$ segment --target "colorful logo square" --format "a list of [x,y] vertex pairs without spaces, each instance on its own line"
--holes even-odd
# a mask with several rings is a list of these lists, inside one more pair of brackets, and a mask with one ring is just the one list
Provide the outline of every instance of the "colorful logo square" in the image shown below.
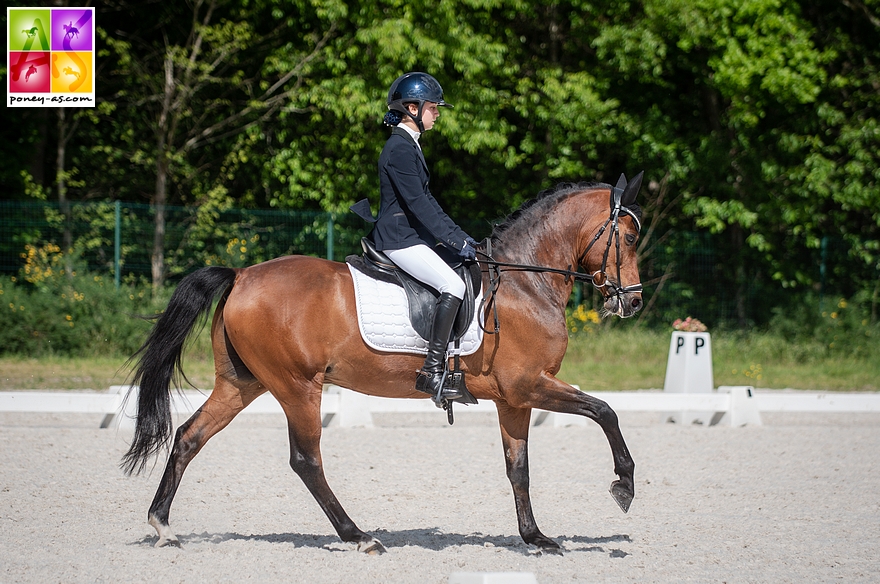
[[51,88],[52,93],[92,93],[92,76],[90,72],[90,55],[86,52],[53,52],[51,73],[52,77]]
[[51,78],[50,69],[51,53],[30,51],[30,52],[10,52],[9,87],[10,93],[47,93],[51,91]]
[[93,50],[93,29],[91,18],[92,14],[91,10],[77,9],[64,9],[60,10],[52,10],[51,19],[51,37],[52,51],[89,51]]
[[8,51],[47,51],[51,49],[48,32],[51,20],[51,13],[50,9],[30,8],[17,10],[8,10]]
[[7,7],[7,107],[95,107],[95,7]]

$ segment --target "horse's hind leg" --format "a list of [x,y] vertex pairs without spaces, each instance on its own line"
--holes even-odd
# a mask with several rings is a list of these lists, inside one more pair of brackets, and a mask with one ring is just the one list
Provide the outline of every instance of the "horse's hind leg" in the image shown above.
[[161,481],[148,512],[148,521],[157,531],[159,538],[155,547],[170,545],[180,546],[179,541],[170,528],[169,521],[170,508],[184,472],[188,465],[212,436],[227,426],[239,412],[265,390],[260,387],[255,387],[243,392],[229,381],[219,376],[216,380],[215,387],[207,401],[183,424],[177,430],[169,458]]
[[527,544],[534,545],[544,552],[561,553],[561,548],[557,543],[542,533],[537,526],[530,501],[529,486],[528,438],[531,413],[531,408],[516,408],[499,402],[497,406],[502,437],[507,474],[513,490],[519,531],[522,538]]
[[290,446],[290,466],[301,479],[327,516],[343,541],[357,544],[359,551],[371,554],[384,553],[385,549],[381,542],[358,528],[347,514],[330,488],[325,477],[320,449],[320,441],[322,428],[320,410],[322,394],[322,383],[313,382],[303,395],[278,397],[287,417]]

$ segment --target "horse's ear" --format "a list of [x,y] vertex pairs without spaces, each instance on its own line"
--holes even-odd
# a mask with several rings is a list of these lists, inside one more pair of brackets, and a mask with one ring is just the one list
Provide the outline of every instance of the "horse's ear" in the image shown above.
[[625,188],[627,184],[626,175],[622,173],[619,178],[615,187],[612,188],[610,192],[610,204],[612,209],[619,208],[621,203],[621,199]]
[[[622,206],[627,207],[633,205],[639,192],[643,177],[645,171],[642,171],[631,181],[625,184],[624,190],[621,199]],[[619,181],[618,186],[619,188],[620,182]],[[623,180],[623,175],[621,175],[621,176]]]

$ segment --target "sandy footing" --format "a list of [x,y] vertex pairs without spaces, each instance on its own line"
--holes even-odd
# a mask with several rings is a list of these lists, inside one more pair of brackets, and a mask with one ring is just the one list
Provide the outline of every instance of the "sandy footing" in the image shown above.
[[880,580],[880,415],[764,414],[765,426],[749,428],[682,426],[661,423],[658,414],[620,414],[621,427],[636,463],[636,497],[628,514],[623,514],[607,492],[614,477],[610,449],[599,427],[533,427],[530,448],[532,501],[539,527],[566,549],[563,556],[538,555],[520,540],[494,416],[486,414],[460,415],[452,428],[439,410],[436,415],[376,415],[377,428],[325,428],[322,442],[326,474],[340,501],[359,527],[381,539],[388,553],[369,557],[341,542],[309,493],[287,465],[288,447],[283,415],[243,414],[211,441],[189,467],[171,511],[171,524],[184,547],[155,549],[156,533],[145,519],[165,462],[160,459],[150,476],[125,477],[117,466],[129,435],[99,428],[100,415],[0,414],[0,582],[379,582],[446,583],[453,572],[531,572],[540,584],[571,582],[868,582]]

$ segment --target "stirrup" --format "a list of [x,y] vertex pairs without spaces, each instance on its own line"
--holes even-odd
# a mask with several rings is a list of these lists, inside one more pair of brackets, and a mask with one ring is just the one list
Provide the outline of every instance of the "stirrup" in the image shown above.
[[443,401],[451,401],[459,399],[463,397],[463,395],[456,386],[446,385],[447,373],[446,369],[435,372],[420,370],[417,376],[415,387],[416,390],[430,395],[432,400],[438,408],[442,407]]
[[452,400],[465,405],[474,405],[479,403],[477,399],[470,392],[466,385],[463,371],[449,371],[443,383],[449,388],[460,394],[460,397]]

